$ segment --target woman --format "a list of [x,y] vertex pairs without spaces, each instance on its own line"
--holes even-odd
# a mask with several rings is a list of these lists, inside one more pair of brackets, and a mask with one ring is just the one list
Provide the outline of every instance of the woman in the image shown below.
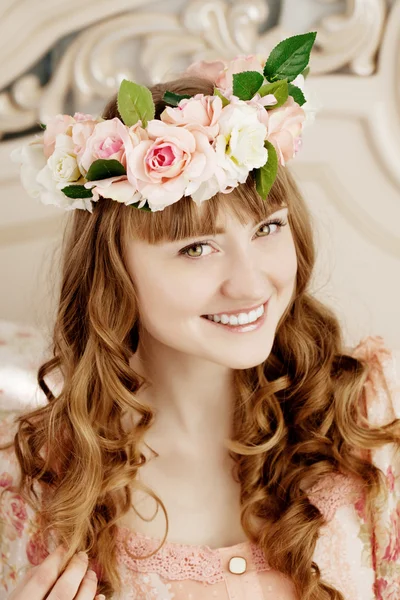
[[[122,90],[106,109],[104,122],[95,123],[89,115],[62,116],[48,124],[40,149],[48,162],[35,180],[48,195],[50,175],[60,184],[50,192],[75,210],[65,241],[60,299],[54,333],[54,356],[39,369],[38,381],[49,402],[44,407],[2,422],[3,443],[16,433],[2,459],[2,509],[3,597],[12,600],[54,598],[92,600],[98,591],[111,598],[201,599],[364,600],[396,598],[400,588],[400,498],[399,423],[396,417],[392,355],[379,337],[367,337],[354,349],[345,349],[337,316],[308,292],[315,260],[312,223],[305,204],[285,163],[298,151],[305,112],[292,97],[258,93],[242,99],[234,73],[266,73],[277,54],[272,53],[264,68],[251,56],[214,73],[212,79],[190,75],[150,88],[155,111],[145,127],[146,113],[133,98],[137,88]],[[132,124],[124,103],[128,97],[142,119]],[[61,391],[53,394],[55,375],[62,375]],[[86,561],[74,556],[77,551],[87,552]]]

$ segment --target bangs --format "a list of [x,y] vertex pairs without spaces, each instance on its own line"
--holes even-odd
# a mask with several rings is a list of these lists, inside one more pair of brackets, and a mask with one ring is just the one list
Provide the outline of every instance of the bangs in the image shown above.
[[124,215],[123,219],[128,239],[138,239],[153,244],[178,241],[188,238],[217,235],[220,231],[218,217],[221,210],[231,212],[243,226],[250,221],[255,224],[267,218],[275,211],[287,206],[285,188],[278,175],[266,201],[262,200],[256,191],[254,179],[250,173],[246,182],[227,194],[219,193],[203,203],[199,207],[189,196],[185,197],[161,211],[149,212],[136,209],[134,207],[122,205],[119,210],[123,209]]

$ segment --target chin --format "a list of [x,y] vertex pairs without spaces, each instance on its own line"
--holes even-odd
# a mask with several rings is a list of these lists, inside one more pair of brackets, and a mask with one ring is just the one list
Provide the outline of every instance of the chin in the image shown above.
[[246,351],[244,347],[242,351],[232,348],[233,352],[225,355],[219,360],[217,362],[235,370],[241,370],[255,367],[266,361],[271,352],[273,341],[271,342],[267,342],[263,348],[260,348],[259,344],[252,352]]

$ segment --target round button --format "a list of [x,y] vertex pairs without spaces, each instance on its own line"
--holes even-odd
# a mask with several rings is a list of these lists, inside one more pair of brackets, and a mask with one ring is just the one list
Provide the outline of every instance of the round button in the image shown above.
[[229,571],[234,574],[243,574],[246,570],[247,566],[247,562],[245,558],[243,557],[235,556],[230,559],[229,564]]

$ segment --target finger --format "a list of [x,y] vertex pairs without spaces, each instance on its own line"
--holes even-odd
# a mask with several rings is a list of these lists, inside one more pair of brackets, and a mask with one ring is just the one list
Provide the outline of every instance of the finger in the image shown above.
[[[86,573],[88,565],[88,558],[86,554],[81,552],[72,557],[65,570],[55,583],[48,597],[48,600],[60,600],[60,598],[67,600],[73,600]],[[34,575],[32,579],[36,576]]]
[[93,600],[95,597],[97,589],[97,575],[93,570],[89,569],[86,573],[82,581],[77,594],[74,600]]
[[17,596],[18,594],[32,576],[35,571],[38,567],[39,566],[33,566],[28,568],[18,583],[18,584],[13,591],[13,593],[9,596],[8,600],[14,600]]
[[61,566],[65,551],[60,545],[57,549],[46,557],[41,564],[34,567],[29,570],[15,589],[8,600],[26,600],[27,597],[31,600],[42,600],[49,591],[57,579],[61,570]]

